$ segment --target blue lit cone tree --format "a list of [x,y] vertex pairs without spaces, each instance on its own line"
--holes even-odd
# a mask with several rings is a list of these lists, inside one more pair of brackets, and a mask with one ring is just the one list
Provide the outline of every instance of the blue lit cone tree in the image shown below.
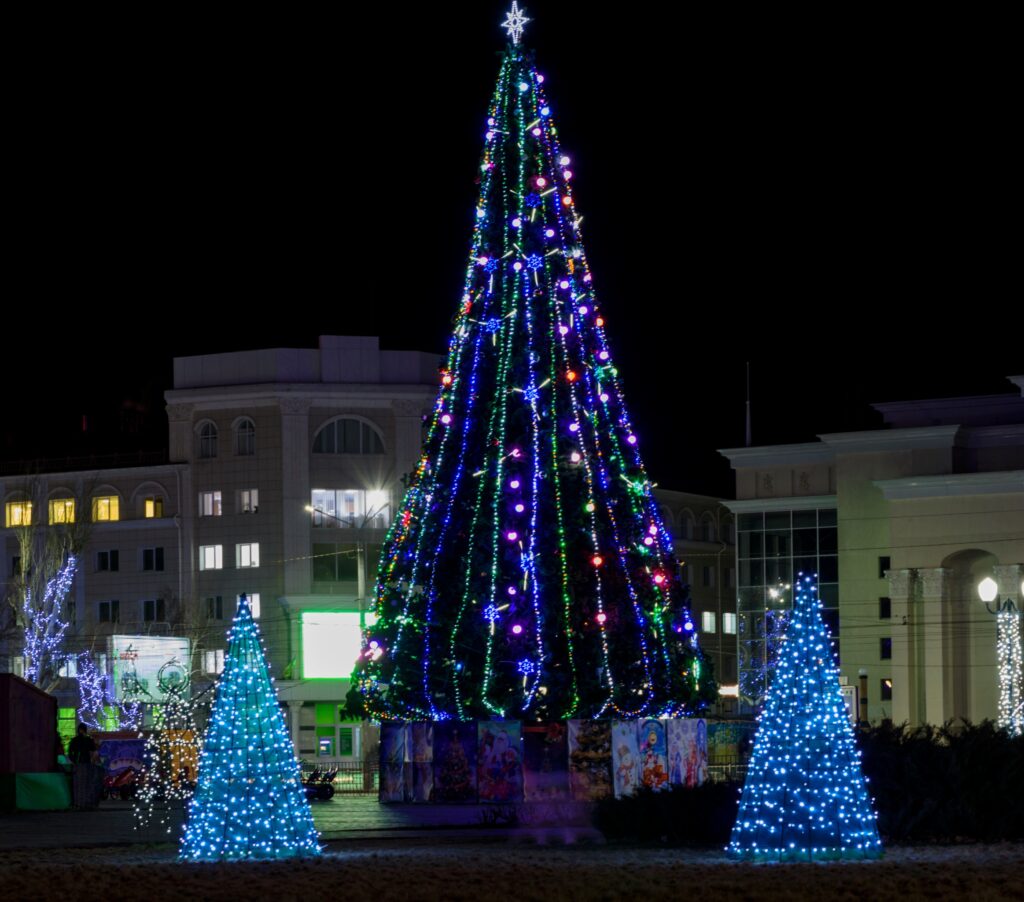
[[799,575],[796,583],[794,605],[763,710],[728,852],[735,858],[760,860],[857,859],[879,857],[881,845],[852,727],[841,693],[830,641],[821,615],[814,577]]
[[199,761],[197,788],[191,802],[179,857],[187,861],[215,861],[239,859],[277,859],[320,855],[318,836],[300,779],[300,770],[268,670],[257,626],[246,599],[242,597],[229,636],[229,646]]
[[358,690],[352,707],[376,718],[425,719],[512,717],[530,720],[609,716],[684,715],[701,711],[716,691],[687,604],[672,546],[641,460],[639,440],[630,421],[583,244],[569,158],[564,156],[533,57],[514,41],[506,50],[489,110],[466,278],[422,455],[384,545],[375,588],[377,620],[353,676]]

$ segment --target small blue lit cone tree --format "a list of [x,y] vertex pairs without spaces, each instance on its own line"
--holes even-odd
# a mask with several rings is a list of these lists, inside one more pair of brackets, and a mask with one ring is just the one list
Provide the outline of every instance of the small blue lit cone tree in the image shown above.
[[851,724],[840,691],[837,670],[820,610],[815,579],[800,573],[796,582],[794,605],[758,729],[728,853],[732,858],[762,860],[809,860],[878,858],[881,854],[881,844]]
[[246,597],[242,597],[229,636],[229,646],[199,761],[198,786],[189,807],[188,818],[180,849],[181,861],[216,861],[242,859],[276,859],[319,856],[321,847],[300,779],[300,770],[268,670],[260,637]]

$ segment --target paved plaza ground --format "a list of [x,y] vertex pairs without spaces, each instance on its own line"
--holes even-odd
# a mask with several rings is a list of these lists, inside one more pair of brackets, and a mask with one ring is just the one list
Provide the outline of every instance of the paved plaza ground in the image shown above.
[[176,847],[159,828],[146,835],[134,832],[130,808],[113,802],[94,812],[20,813],[0,816],[0,900],[36,900],[83,895],[105,899],[170,899],[235,900],[259,894],[274,900],[308,900],[332,896],[349,900],[481,900],[490,899],[624,900],[643,902],[654,899],[817,900],[927,899],[931,902],[1024,898],[1024,844],[942,846],[889,849],[883,861],[787,865],[754,865],[729,862],[720,850],[691,850],[605,844],[592,828],[581,826],[557,828],[529,824],[510,828],[485,824],[478,806],[381,806],[371,797],[342,797],[313,807],[326,850],[322,859],[306,862],[183,865],[176,862]]

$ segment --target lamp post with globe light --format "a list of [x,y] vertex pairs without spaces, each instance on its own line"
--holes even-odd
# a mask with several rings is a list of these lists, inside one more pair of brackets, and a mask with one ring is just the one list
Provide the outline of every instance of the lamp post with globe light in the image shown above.
[[[999,677],[998,725],[1012,736],[1024,735],[1024,702],[1021,691],[1022,665],[1020,614],[1012,598],[999,599],[999,585],[990,577],[986,577],[978,584],[978,592],[988,611],[996,617],[997,635],[997,662]],[[1024,581],[1021,582],[1021,592],[1024,597]]]

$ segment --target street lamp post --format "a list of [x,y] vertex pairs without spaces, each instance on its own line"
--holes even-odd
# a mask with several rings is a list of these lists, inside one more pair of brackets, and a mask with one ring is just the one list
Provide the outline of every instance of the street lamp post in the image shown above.
[[[997,635],[996,647],[999,682],[998,725],[1014,736],[1024,735],[1024,703],[1021,692],[1022,672],[1020,614],[1011,598],[999,599],[999,589],[995,580],[987,576],[978,584],[978,593],[990,614],[996,617]],[[1020,589],[1024,597],[1024,581]]]

